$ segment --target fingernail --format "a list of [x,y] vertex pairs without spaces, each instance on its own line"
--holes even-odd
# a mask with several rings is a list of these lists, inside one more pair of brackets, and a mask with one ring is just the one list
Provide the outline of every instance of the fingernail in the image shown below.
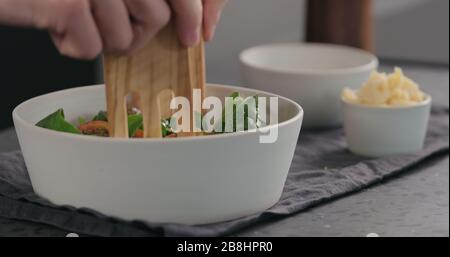
[[197,44],[199,40],[200,34],[200,30],[198,29],[194,30],[191,30],[184,33],[183,38],[183,43],[188,46],[193,46]]

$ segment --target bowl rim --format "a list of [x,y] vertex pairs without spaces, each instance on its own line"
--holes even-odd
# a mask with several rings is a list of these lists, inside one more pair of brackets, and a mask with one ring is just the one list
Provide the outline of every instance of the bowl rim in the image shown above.
[[[318,76],[337,75],[346,75],[374,70],[379,66],[379,60],[377,56],[367,51],[358,48],[347,46],[334,44],[320,43],[287,42],[289,43],[276,43],[260,45],[248,48],[242,51],[239,56],[240,63],[245,66],[249,67],[253,69],[265,72],[289,75],[314,75]],[[351,51],[354,53],[365,55],[370,60],[367,64],[344,68],[322,69],[303,69],[291,70],[272,67],[268,67],[264,65],[253,64],[248,60],[248,56],[251,52],[268,48],[272,48],[289,47],[293,46],[298,48],[315,47],[330,49],[342,49]]]
[[413,105],[403,106],[377,106],[367,105],[359,103],[354,103],[347,101],[341,94],[341,101],[344,105],[361,109],[372,110],[400,110],[413,109],[428,106],[432,105],[431,104],[433,99],[431,95],[427,94],[425,94],[426,99],[423,101],[419,103]]
[[[104,84],[99,84],[95,85],[85,86],[71,88],[57,91],[37,96],[27,100],[15,107],[12,113],[14,123],[19,123],[23,126],[31,130],[35,130],[36,132],[43,133],[56,138],[62,138],[82,140],[91,142],[116,143],[129,143],[138,144],[155,142],[164,143],[175,143],[208,140],[217,140],[227,138],[236,137],[254,134],[261,134],[261,131],[248,131],[202,136],[194,137],[168,138],[142,138],[138,139],[124,138],[100,137],[74,134],[56,131],[39,127],[24,120],[19,114],[19,109],[28,103],[42,97],[48,97],[60,94],[66,94],[72,91],[95,89],[96,88],[104,87]],[[299,120],[301,121],[304,116],[304,110],[298,103],[288,98],[264,91],[248,88],[233,86],[207,83],[207,87],[226,88],[233,89],[237,91],[243,90],[255,92],[257,94],[264,94],[277,97],[286,101],[295,107],[297,112],[293,117],[280,123],[267,126],[262,129],[267,130],[271,130],[278,126],[278,128],[287,126]]]

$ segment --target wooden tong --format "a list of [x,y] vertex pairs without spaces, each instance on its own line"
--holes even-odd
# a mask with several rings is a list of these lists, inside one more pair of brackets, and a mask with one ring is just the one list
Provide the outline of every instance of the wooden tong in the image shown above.
[[112,137],[123,138],[129,138],[127,119],[127,104],[126,97],[131,93],[139,95],[140,109],[143,116],[144,137],[162,137],[161,120],[170,117],[170,100],[175,96],[182,96],[189,99],[192,107],[192,89],[202,89],[202,101],[205,90],[205,75],[204,44],[202,40],[196,47],[188,48],[182,45],[177,36],[174,25],[170,24],[165,28],[150,42],[144,48],[129,56],[110,54],[104,55],[104,74],[106,89],[109,132]]

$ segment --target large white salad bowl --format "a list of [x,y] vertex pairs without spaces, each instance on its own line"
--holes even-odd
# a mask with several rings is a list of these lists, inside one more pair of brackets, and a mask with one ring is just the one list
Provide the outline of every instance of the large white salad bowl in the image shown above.
[[[285,98],[279,97],[279,111],[278,140],[271,144],[261,144],[259,140],[262,132],[248,132],[187,138],[161,139],[119,139],[77,135],[53,131],[35,126],[38,121],[62,107],[68,120],[74,121],[80,116],[91,116],[100,110],[105,110],[105,94],[103,85],[64,90],[37,97],[23,103],[14,110],[13,117],[17,133],[33,187],[36,193],[56,204],[91,208],[108,215],[128,220],[142,220],[152,222],[165,222],[187,224],[203,224],[229,220],[262,211],[274,205],[280,198],[297,143],[303,117],[303,110],[298,104]],[[222,97],[228,96],[236,90],[245,96],[257,95],[276,96],[271,94],[249,89],[209,84],[206,95]]]

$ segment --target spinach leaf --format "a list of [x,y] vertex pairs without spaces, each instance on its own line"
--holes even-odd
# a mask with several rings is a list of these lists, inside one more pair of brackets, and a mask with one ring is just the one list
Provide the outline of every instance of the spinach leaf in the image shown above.
[[[246,130],[262,127],[259,121],[258,104],[258,96],[256,95],[252,97],[242,98],[239,92],[233,92],[230,96],[233,100],[231,105],[225,104],[224,108],[222,112],[222,126],[223,132],[225,129],[225,113],[228,108],[233,108],[233,131],[236,132],[239,130],[248,131]],[[238,124],[237,117],[237,109],[242,107],[243,104],[244,106],[244,124]],[[244,105],[252,98],[255,100],[255,104],[254,108],[250,108],[248,105]],[[256,120],[252,120],[254,116],[256,116]]]
[[52,130],[76,134],[81,134],[80,130],[70,123],[65,120],[64,111],[63,109],[59,109],[42,120],[37,123],[36,126]]
[[130,137],[134,136],[137,130],[141,128],[143,124],[143,119],[142,115],[138,114],[133,114],[135,115],[129,115],[128,118],[128,125],[129,133]]
[[93,121],[108,121],[107,116],[107,112],[105,111],[100,111],[93,119]]
[[236,99],[238,97],[240,97],[240,93],[238,92],[233,92],[230,96],[231,98]]
[[162,132],[162,136],[165,137],[170,135],[173,134],[173,131],[170,125],[171,118],[167,118],[167,119],[162,120],[161,124]]
[[86,119],[83,117],[78,117],[78,123],[80,126],[86,123]]

